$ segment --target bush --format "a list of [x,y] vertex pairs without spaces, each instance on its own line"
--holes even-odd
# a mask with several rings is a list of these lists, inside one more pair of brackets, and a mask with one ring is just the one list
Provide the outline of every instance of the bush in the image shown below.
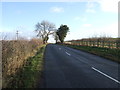
[[3,79],[2,77],[3,81],[2,79],[3,84],[3,88],[7,87],[8,84],[13,80],[14,76],[20,68],[24,67],[25,64],[28,57],[33,56],[41,45],[42,45],[42,41],[37,39],[31,39],[33,40],[28,41],[30,40],[2,40],[2,71]]

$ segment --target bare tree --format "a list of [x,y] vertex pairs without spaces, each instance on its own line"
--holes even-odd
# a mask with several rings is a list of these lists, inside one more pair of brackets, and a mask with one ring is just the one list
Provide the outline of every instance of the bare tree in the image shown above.
[[39,22],[36,24],[36,28],[35,32],[37,32],[37,36],[41,38],[42,39],[44,44],[47,43],[47,42],[49,38],[48,36],[51,34],[53,34],[55,30],[55,24],[52,23],[44,20],[40,23]]
[[59,38],[57,34],[57,29],[56,29],[53,34],[53,37],[56,42],[56,44],[59,40]]

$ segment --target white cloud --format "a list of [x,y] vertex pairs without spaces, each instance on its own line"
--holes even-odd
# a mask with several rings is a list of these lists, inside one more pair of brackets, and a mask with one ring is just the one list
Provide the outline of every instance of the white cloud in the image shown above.
[[118,1],[120,1],[120,0],[99,0],[97,1],[100,5],[102,11],[103,10],[105,12],[113,12],[117,13],[118,11]]
[[[88,29],[89,28],[83,27],[76,28],[76,31],[70,31],[70,35],[69,33],[65,39],[66,40],[79,39],[83,38],[87,38],[97,36],[97,37],[106,35],[107,36],[114,37],[115,39],[118,35],[118,23],[116,22],[113,23],[108,25],[100,28],[94,26],[93,28],[93,26]],[[91,24],[84,24],[84,26],[91,26]]]
[[[96,27],[89,28],[89,32],[88,37],[97,36],[102,36],[107,35],[105,36],[116,37],[114,38],[118,37],[118,23],[116,22],[113,23],[108,25],[100,28]],[[87,28],[86,30],[86,34],[88,32]],[[85,31],[84,30],[84,32],[85,32]]]
[[91,24],[83,24],[83,27],[91,27],[93,25]]
[[4,27],[0,28],[0,32],[13,32],[13,29],[11,28],[2,28]]
[[100,6],[100,9],[105,12],[110,12],[117,13],[118,11],[118,3],[120,0],[97,0],[91,1],[89,0],[87,4],[86,3],[87,10],[86,8],[86,12],[93,13],[97,12],[95,10],[96,4],[93,2],[97,2]]
[[64,12],[64,9],[61,7],[53,7],[49,10],[52,12],[59,13]]
[[118,35],[118,23],[116,22],[117,23],[113,23],[103,28],[101,28],[102,32],[104,32],[108,35],[112,36],[113,37],[117,37]]
[[95,3],[93,2],[88,1],[86,5],[87,9],[86,10],[87,13],[95,13],[96,12],[94,8],[96,7]]
[[94,8],[95,6],[96,5],[92,2],[88,1],[86,5],[88,9],[89,8]]
[[74,40],[79,39],[81,38],[81,34],[80,30],[76,31],[78,32],[70,31],[69,35],[68,33],[65,39],[65,41],[69,40],[73,40],[74,38]]
[[97,12],[93,9],[87,9],[86,12],[89,13],[94,13]]

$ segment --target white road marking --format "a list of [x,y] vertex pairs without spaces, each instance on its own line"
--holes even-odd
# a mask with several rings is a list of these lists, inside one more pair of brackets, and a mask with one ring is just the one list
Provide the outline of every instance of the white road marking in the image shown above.
[[67,51],[66,54],[70,56],[71,54],[70,55]]
[[100,71],[93,67],[92,68],[92,69],[98,72],[103,75],[116,82],[120,84],[120,81],[117,80],[104,73]]
[[61,48],[58,49],[61,50]]

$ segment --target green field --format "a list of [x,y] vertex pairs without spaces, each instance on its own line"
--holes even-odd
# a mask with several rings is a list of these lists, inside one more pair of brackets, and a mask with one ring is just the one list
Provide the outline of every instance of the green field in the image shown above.
[[82,46],[74,45],[66,44],[62,44],[64,45],[68,47],[69,47],[80,50],[94,54],[108,59],[115,61],[120,63],[120,49],[116,49],[104,48],[100,47],[88,46]]

